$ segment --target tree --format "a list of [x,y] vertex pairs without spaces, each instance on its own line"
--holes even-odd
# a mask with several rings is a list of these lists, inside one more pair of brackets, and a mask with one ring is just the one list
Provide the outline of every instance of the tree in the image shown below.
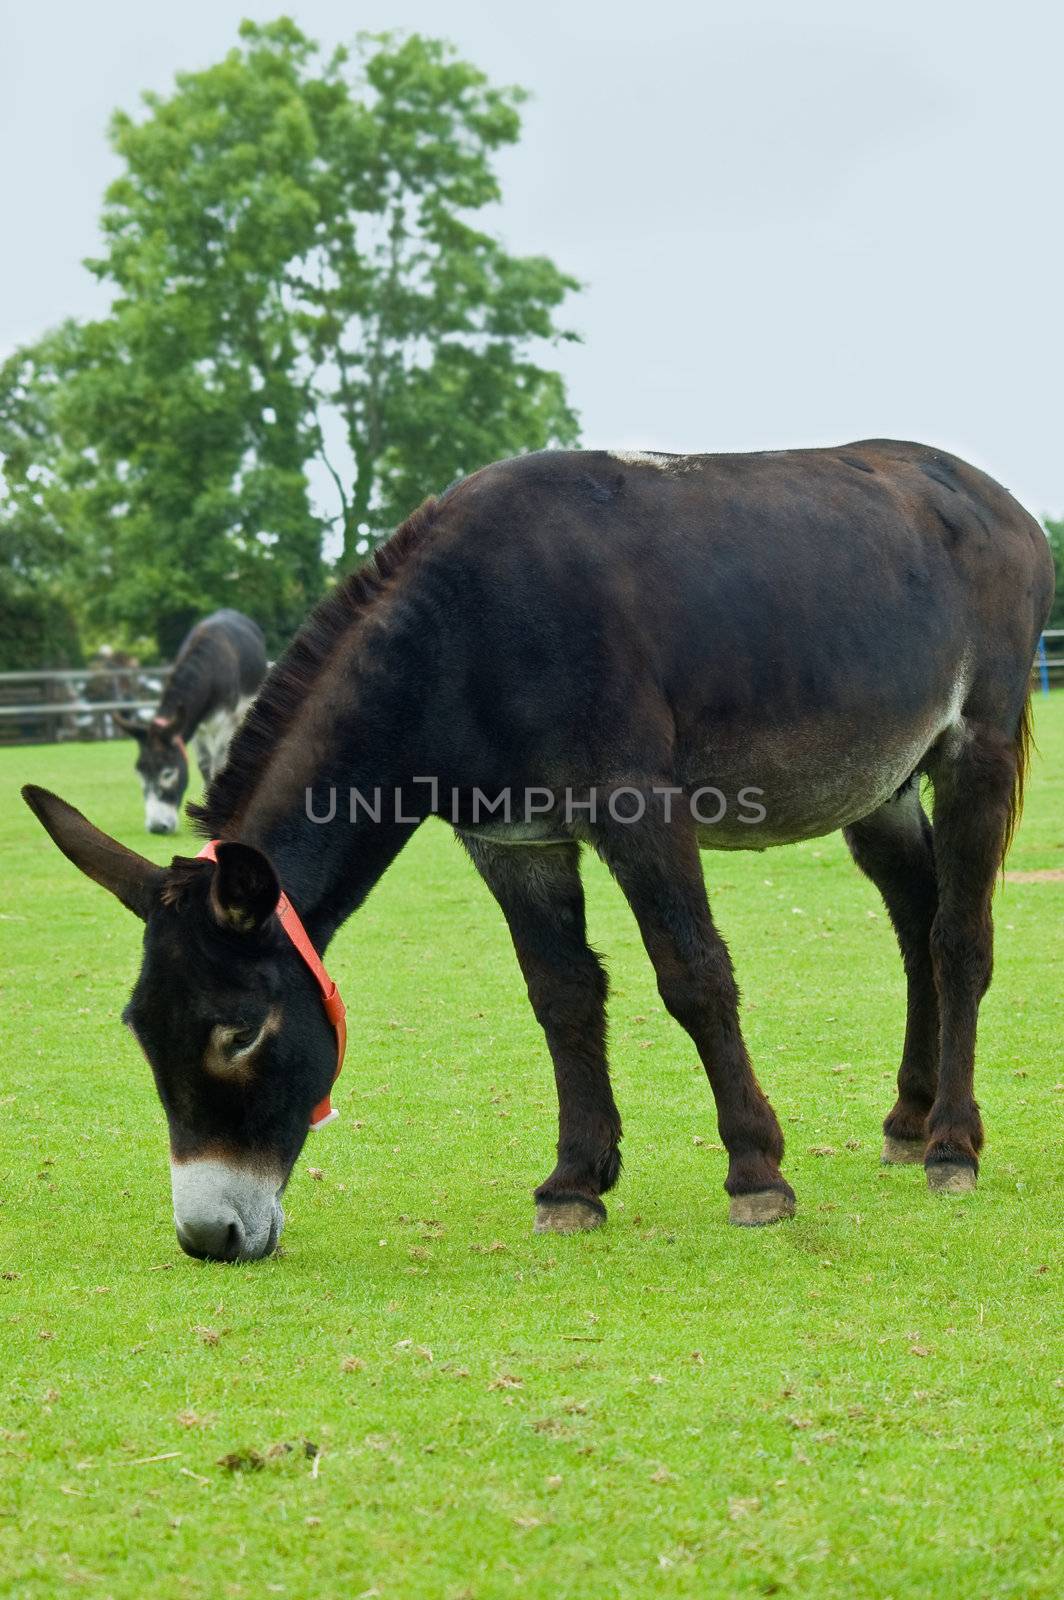
[[[334,219],[318,229],[311,257],[290,275],[315,369],[315,392],[323,406],[338,411],[355,469],[353,493],[346,494],[341,473],[332,471],[341,505],[345,565],[381,536],[431,489],[497,457],[554,444],[575,444],[579,432],[559,374],[536,366],[526,353],[530,341],[575,337],[555,327],[554,312],[576,283],[544,257],[515,258],[467,219],[501,197],[490,156],[519,137],[521,91],[493,89],[479,70],[454,58],[445,44],[415,36],[399,43],[385,36],[361,40],[355,63],[356,95],[348,89],[346,53],[335,54],[311,96],[329,175],[321,213]],[[251,38],[276,37],[270,30],[247,30]],[[327,465],[326,428],[321,427],[322,453]]]
[[[496,88],[438,39],[361,36],[353,55],[341,48],[326,60],[290,20],[241,25],[242,48],[205,72],[183,75],[169,101],[149,95],[146,121],[116,117],[112,140],[128,171],[108,192],[103,228],[110,248],[93,269],[117,284],[132,307],[153,303],[186,349],[190,316],[196,325],[195,347],[216,387],[220,370],[268,421],[269,438],[286,430],[302,467],[311,441],[335,487],[345,566],[396,523],[429,489],[499,455],[575,440],[576,426],[558,374],[537,367],[528,356],[529,342],[571,336],[556,329],[552,314],[575,283],[544,258],[515,258],[467,219],[501,197],[491,157],[519,137],[521,91]],[[336,437],[347,446],[352,480],[329,452]]]
[[77,665],[81,653],[74,613],[61,592],[72,561],[72,544],[67,533],[71,497],[66,479],[76,476],[76,462],[63,459],[57,417],[57,405],[67,348],[77,333],[68,323],[31,350],[19,351],[0,365],[0,457],[4,462],[0,485],[0,670]]
[[[327,57],[288,19],[242,24],[239,47],[205,71],[179,75],[171,96],[146,95],[144,117],[114,116],[110,137],[124,169],[105,196],[102,251],[88,267],[115,292],[109,315],[18,356],[10,380],[12,452],[0,437],[9,494],[0,507],[1,537],[60,540],[92,618],[132,633],[167,634],[210,606],[232,603],[255,614],[279,644],[326,582],[325,548],[340,548],[339,567],[351,567],[425,495],[496,456],[575,441],[578,430],[559,375],[534,361],[537,344],[573,336],[555,325],[554,314],[575,283],[544,257],[515,257],[472,219],[501,196],[492,157],[519,137],[521,91],[497,88],[437,39],[366,36]],[[314,509],[310,478],[334,504]],[[48,494],[26,487],[43,472]]]
[[69,323],[31,348],[17,351],[0,365],[0,457],[3,461],[3,475],[0,479],[0,569],[6,577],[28,587],[39,587],[60,574],[70,557],[70,542],[66,529],[66,476],[73,463],[63,461],[58,422],[58,393],[68,361],[68,346],[77,337],[75,326]]

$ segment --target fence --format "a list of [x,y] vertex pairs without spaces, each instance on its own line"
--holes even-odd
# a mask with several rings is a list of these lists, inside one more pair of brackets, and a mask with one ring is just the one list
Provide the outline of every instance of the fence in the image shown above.
[[1064,629],[1052,629],[1046,631],[1041,637],[1033,669],[1033,673],[1043,693],[1048,693],[1051,681],[1054,677],[1064,677]]
[[126,713],[155,709],[172,668],[168,665],[150,668],[113,665],[80,669],[23,671],[0,673],[0,744],[8,745],[117,737],[119,731],[111,714],[117,710]]
[[[168,665],[150,668],[115,666],[57,671],[47,670],[0,673],[0,743],[6,745],[115,737],[119,732],[110,713],[155,709],[172,668]],[[1064,680],[1064,629],[1053,629],[1043,635],[1033,671],[1034,683],[1047,693],[1052,680]]]

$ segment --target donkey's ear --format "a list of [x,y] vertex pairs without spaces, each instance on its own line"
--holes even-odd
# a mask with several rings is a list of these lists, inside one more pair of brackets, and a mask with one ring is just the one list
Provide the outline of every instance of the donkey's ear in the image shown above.
[[111,715],[117,727],[124,733],[141,742],[147,739],[148,735],[147,725],[137,717],[126,717],[117,711]]
[[112,893],[129,909],[143,919],[147,920],[155,895],[166,877],[163,869],[122,845],[91,824],[81,813],[53,793],[33,785],[26,785],[21,792],[25,801],[59,848],[81,871]]
[[172,741],[178,734],[180,729],[184,722],[184,707],[179,705],[170,716],[154,716],[149,725],[149,732],[168,741]]
[[212,911],[219,924],[232,931],[247,933],[257,930],[276,909],[281,892],[278,878],[266,856],[251,846],[234,842],[217,845],[217,864],[211,886],[210,898]]

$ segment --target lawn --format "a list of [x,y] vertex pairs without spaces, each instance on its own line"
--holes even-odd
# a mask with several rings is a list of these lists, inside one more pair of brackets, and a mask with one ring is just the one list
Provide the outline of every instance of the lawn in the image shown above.
[[[348,1005],[352,1045],[335,1098],[342,1120],[311,1138],[289,1189],[283,1254],[259,1265],[221,1268],[182,1257],[172,1231],[165,1125],[145,1064],[117,1020],[137,967],[139,924],[65,862],[15,796],[26,779],[52,786],[125,841],[163,862],[176,843],[144,836],[129,747],[110,745],[0,751],[4,1048],[0,1193],[0,1593],[30,1600],[71,1593],[105,1597],[378,1597],[384,1600],[643,1600],[656,1596],[1055,1597],[1064,1592],[1059,1460],[1062,1172],[1060,1160],[1064,881],[1008,882],[998,897],[996,981],[983,1008],[977,1086],[989,1137],[975,1195],[929,1196],[921,1169],[879,1167],[880,1122],[889,1105],[903,1022],[903,978],[885,912],[836,837],[772,853],[705,857],[711,899],[738,966],[750,1050],[785,1129],[798,1218],[771,1230],[730,1229],[711,1096],[689,1041],[664,1014],[630,913],[599,864],[587,863],[592,939],[610,960],[613,1075],[626,1127],[624,1172],[602,1232],[569,1238],[531,1235],[531,1189],[553,1166],[555,1099],[550,1068],[500,916],[446,829],[426,826],[329,953]],[[1036,705],[1040,751],[1011,868],[1064,867],[1064,693]]]

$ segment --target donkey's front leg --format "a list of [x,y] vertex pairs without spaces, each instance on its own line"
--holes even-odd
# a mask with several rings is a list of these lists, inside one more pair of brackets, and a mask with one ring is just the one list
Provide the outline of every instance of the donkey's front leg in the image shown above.
[[794,1215],[795,1195],[779,1170],[784,1145],[779,1123],[754,1074],[741,1033],[738,1014],[738,993],[727,948],[710,916],[694,827],[689,818],[668,819],[660,814],[656,791],[641,821],[600,826],[595,840],[630,904],[657,975],[659,993],[668,1011],[691,1036],[706,1070],[717,1105],[718,1128],[730,1162],[725,1187],[730,1199],[730,1222],[755,1227]]
[[619,1175],[621,1123],[610,1085],[605,1051],[607,974],[586,940],[584,903],[577,845],[526,847],[496,846],[466,837],[465,842],[475,864],[505,913],[533,1009],[544,1031],[554,1065],[559,1104],[558,1160],[553,1172],[536,1190],[536,1232],[571,1232],[597,1227],[606,1219],[606,1209],[599,1197],[614,1185]]

